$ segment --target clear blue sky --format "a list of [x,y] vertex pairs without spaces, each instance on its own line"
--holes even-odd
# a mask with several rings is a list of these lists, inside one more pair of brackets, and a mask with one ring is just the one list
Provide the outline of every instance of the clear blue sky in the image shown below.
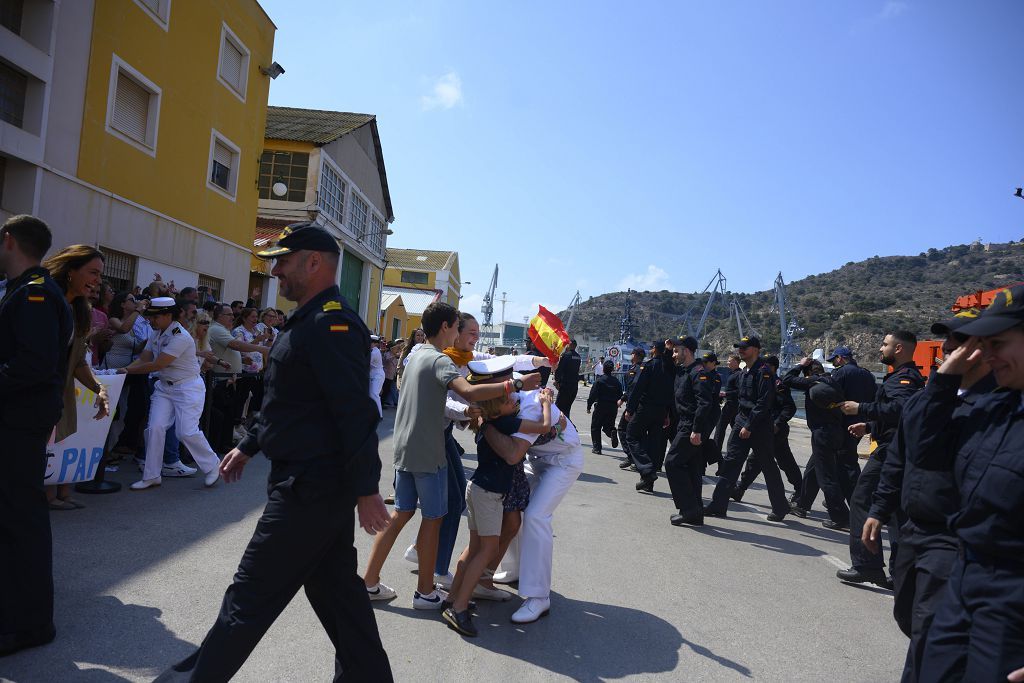
[[459,250],[467,310],[476,312],[496,262],[501,266],[498,292],[508,291],[508,320],[534,313],[537,303],[563,309],[578,288],[584,297],[626,288],[698,292],[720,267],[734,292],[767,289],[780,269],[788,281],[875,255],[912,254],[951,243],[1024,239],[1024,201],[1011,196],[1024,177],[1024,2],[940,0],[573,2],[544,2],[260,0],[278,27],[274,56],[288,71],[272,84],[270,104],[372,113],[378,120],[395,214],[390,247]]

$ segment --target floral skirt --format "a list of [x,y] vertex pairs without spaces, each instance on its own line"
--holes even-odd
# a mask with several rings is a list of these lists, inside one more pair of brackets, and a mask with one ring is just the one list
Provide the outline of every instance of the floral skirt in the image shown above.
[[512,482],[509,493],[504,496],[503,503],[503,508],[505,512],[518,511],[522,511],[526,509],[530,499],[530,489],[528,481],[525,474],[523,461],[514,466]]

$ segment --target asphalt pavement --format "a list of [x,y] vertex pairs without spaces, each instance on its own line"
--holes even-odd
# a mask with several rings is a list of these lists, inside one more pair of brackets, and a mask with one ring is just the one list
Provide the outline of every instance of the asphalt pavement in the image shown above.
[[[847,535],[823,529],[820,497],[810,518],[768,523],[768,495],[758,480],[740,504],[731,503],[729,519],[712,519],[701,529],[672,527],[668,522],[673,507],[664,478],[656,483],[654,496],[635,492],[636,474],[618,469],[621,451],[605,445],[603,455],[591,454],[583,389],[572,410],[587,452],[585,470],[555,513],[555,547],[551,615],[531,625],[513,625],[508,618],[521,602],[481,602],[476,613],[480,637],[467,640],[449,630],[435,613],[412,610],[413,568],[401,556],[416,534],[415,520],[403,531],[381,577],[399,592],[397,600],[375,606],[378,624],[397,681],[605,681],[891,681],[899,679],[907,641],[892,620],[892,594],[885,590],[840,584],[834,570],[848,564]],[[0,660],[0,681],[147,681],[192,650],[210,627],[265,501],[266,459],[254,458],[240,483],[204,489],[200,478],[166,480],[159,489],[129,493],[127,485],[138,477],[132,465],[108,477],[126,485],[120,494],[78,497],[87,509],[53,512],[57,641]],[[327,681],[333,676],[333,648],[301,592],[263,639],[234,681]],[[381,425],[382,495],[391,491],[391,410]],[[802,423],[795,423],[790,439],[801,466],[809,455],[809,435]],[[467,471],[475,466],[473,441],[462,433]],[[357,548],[364,563],[372,538],[357,529]],[[703,493],[709,497],[715,480],[709,476]],[[464,524],[456,554],[469,535]]]

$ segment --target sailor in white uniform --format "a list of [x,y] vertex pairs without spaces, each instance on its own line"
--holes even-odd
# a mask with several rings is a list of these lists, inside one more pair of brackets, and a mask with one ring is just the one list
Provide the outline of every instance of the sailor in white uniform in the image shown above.
[[[552,577],[553,535],[552,514],[583,470],[584,456],[579,435],[573,423],[552,406],[551,411],[551,423],[557,423],[554,436],[517,433],[509,437],[490,429],[484,431],[484,436],[495,450],[501,452],[526,453],[525,471],[531,487],[530,501],[524,514],[523,525],[520,533],[519,594],[526,599],[520,608],[512,615],[511,620],[516,623],[530,623],[547,614],[550,607],[550,593]],[[536,391],[520,391],[518,395],[520,403],[519,417],[528,420],[541,420],[542,414]],[[480,370],[493,369],[498,360],[480,362]],[[476,364],[469,364],[472,371]]]
[[195,343],[188,331],[175,321],[178,307],[172,297],[156,297],[144,313],[151,327],[156,331],[138,359],[118,372],[129,374],[157,374],[158,378],[151,400],[148,423],[145,434],[146,458],[142,479],[129,487],[133,490],[141,490],[160,485],[163,452],[166,431],[173,423],[180,441],[185,444],[198,466],[205,474],[205,486],[214,486],[219,476],[219,459],[200,430],[199,423],[205,400],[205,386],[199,374]]

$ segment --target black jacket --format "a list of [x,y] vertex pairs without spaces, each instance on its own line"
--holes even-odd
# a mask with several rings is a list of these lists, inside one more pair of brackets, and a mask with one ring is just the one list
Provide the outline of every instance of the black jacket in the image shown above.
[[582,361],[580,355],[575,351],[566,350],[560,356],[558,365],[555,371],[554,379],[562,388],[578,384],[581,364]]
[[274,341],[264,372],[265,394],[259,416],[237,448],[249,456],[261,451],[273,461],[299,461],[320,458],[335,459],[344,470],[346,490],[358,496],[376,494],[381,470],[376,429],[379,415],[369,395],[369,331],[358,315],[343,300],[337,285],[326,289],[291,314],[284,328]]
[[34,431],[50,431],[59,420],[63,411],[63,395],[73,330],[73,321],[70,308],[61,289],[51,278],[47,270],[40,266],[27,270],[8,284],[4,298],[0,302],[0,425],[6,429]]
[[736,409],[738,405],[738,384],[742,371],[738,369],[730,373],[723,385],[724,399],[723,409]]
[[772,411],[772,420],[775,428],[788,430],[788,423],[796,414],[797,408],[790,389],[781,379],[776,378],[775,383],[776,397],[775,404]]
[[678,367],[674,387],[675,398],[674,405],[674,416],[678,421],[678,430],[686,434],[697,432],[706,440],[716,426],[720,412],[718,396],[722,380],[716,371],[706,371],[701,360],[696,360],[687,367]]
[[956,512],[949,518],[950,526],[962,544],[974,554],[1019,565],[1024,557],[1024,454],[1024,414],[1021,391],[995,391],[981,397],[971,406],[958,411],[957,391],[961,377],[936,373],[923,391],[920,399],[913,402],[904,416],[903,438],[919,447],[907,451],[908,462],[933,470],[952,470],[959,497]]
[[814,385],[821,382],[828,382],[828,377],[824,375],[806,377],[800,376],[801,366],[796,366],[785,373],[782,379],[783,384],[790,388],[804,391],[805,397],[805,412],[807,425],[810,430],[827,430],[834,436],[840,436],[845,430],[844,417],[838,409],[829,409],[820,407],[810,399],[809,392]]
[[[860,367],[855,361],[851,360],[844,365],[834,370],[828,377],[828,383],[840,391],[845,400],[854,401],[859,403],[873,401],[877,390],[877,383],[874,376],[867,370]],[[840,415],[843,422],[844,430],[851,425],[863,421],[863,417]],[[856,442],[860,440],[846,432],[845,438],[849,442]]]
[[597,377],[590,390],[587,401],[587,409],[590,410],[595,403],[604,404],[616,404],[622,398],[623,394],[621,385],[618,380],[612,375],[606,374]]
[[668,408],[673,403],[675,368],[671,361],[667,362],[660,357],[654,357],[645,361],[633,387],[629,394],[626,410],[631,413],[643,408]]
[[[951,469],[932,469],[916,464],[927,460],[929,455],[916,452],[923,448],[936,448],[936,441],[912,442],[907,440],[906,434],[917,429],[916,425],[907,425],[908,421],[922,419],[922,413],[914,408],[915,403],[929,399],[925,392],[919,392],[907,400],[903,412],[904,416],[889,448],[881,473],[881,478],[874,494],[869,515],[885,523],[899,509],[920,528],[934,530],[945,529],[948,517],[958,509],[959,498]],[[995,390],[996,384],[993,376],[989,375],[971,387],[969,391],[957,397],[952,422],[971,412],[981,398]]]
[[642,364],[636,363],[629,365],[624,373],[622,380],[624,393],[623,398],[624,400],[628,401],[630,393],[635,384],[636,380],[642,369]]
[[862,421],[870,420],[868,430],[875,442],[879,445],[878,458],[884,462],[886,455],[885,448],[895,435],[906,401],[925,386],[924,378],[912,361],[908,361],[884,376],[882,384],[877,390],[873,401],[860,403],[857,417]]
[[773,425],[772,413],[776,399],[775,381],[776,377],[773,369],[760,358],[754,364],[737,373],[741,375],[738,381],[738,413],[733,428],[737,430],[745,427],[752,432],[761,428],[771,434]]

